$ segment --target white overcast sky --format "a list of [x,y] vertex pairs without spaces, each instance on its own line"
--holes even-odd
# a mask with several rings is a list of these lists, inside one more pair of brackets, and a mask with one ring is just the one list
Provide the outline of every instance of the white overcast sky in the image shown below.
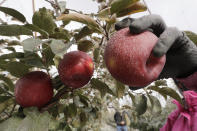
[[[168,26],[175,26],[179,28],[181,30],[189,30],[194,32],[197,33],[197,0],[146,0],[147,3],[152,13],[161,15],[164,19]],[[32,12],[32,0],[8,0],[1,6],[4,6],[14,8],[23,13],[29,22],[31,22]],[[98,11],[97,4],[98,3],[91,1],[93,0],[67,0],[67,8],[78,10],[80,10],[86,13],[90,13],[92,12],[96,13]],[[35,0],[36,6],[36,10],[37,10],[41,7],[50,7],[50,4],[49,4],[43,0]],[[130,16],[135,17],[139,17],[148,14],[148,12],[143,12],[145,13],[138,13]],[[0,14],[0,18],[4,18],[1,12]],[[1,3],[2,0],[0,0]]]

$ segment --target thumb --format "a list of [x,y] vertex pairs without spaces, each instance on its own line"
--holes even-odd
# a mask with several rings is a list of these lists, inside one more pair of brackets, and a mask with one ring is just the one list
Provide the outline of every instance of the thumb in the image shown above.
[[153,49],[153,51],[152,51],[154,56],[156,57],[160,57],[166,54],[168,51],[173,45],[174,44],[175,44],[177,40],[183,36],[183,33],[176,28],[175,27],[172,27],[168,28],[161,34],[157,43]]

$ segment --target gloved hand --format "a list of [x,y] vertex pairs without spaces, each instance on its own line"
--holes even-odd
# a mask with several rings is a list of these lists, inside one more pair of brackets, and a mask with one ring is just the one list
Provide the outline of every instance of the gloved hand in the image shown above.
[[[160,57],[164,55],[166,55],[166,63],[158,79],[163,78],[183,78],[188,76],[197,71],[197,47],[186,35],[186,34],[178,30],[177,28],[173,27],[167,27],[165,23],[162,18],[158,15],[148,15],[137,19],[127,18],[117,23],[116,23],[115,27],[116,31],[129,26],[130,32],[136,34],[140,33],[147,30],[152,31],[159,39],[157,43],[153,49],[152,52],[155,57]],[[140,87],[134,88],[133,86],[133,89],[137,89]]]

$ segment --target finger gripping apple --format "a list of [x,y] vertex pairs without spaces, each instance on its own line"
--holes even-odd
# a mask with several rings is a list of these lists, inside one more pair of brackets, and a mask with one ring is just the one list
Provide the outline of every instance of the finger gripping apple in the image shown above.
[[149,84],[153,81],[157,79],[163,68],[166,60],[166,56],[165,55],[161,57],[158,58],[153,56],[151,52],[153,48],[158,40],[157,36],[150,32],[146,31],[142,33],[136,35],[132,34],[129,32],[129,28],[124,28],[115,33],[110,39],[105,49],[104,56],[105,63],[107,67],[107,68],[113,77],[121,82],[130,86],[145,86]]

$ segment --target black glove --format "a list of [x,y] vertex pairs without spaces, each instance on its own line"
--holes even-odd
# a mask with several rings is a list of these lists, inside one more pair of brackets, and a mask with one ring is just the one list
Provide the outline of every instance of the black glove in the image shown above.
[[[127,18],[117,23],[116,22],[115,29],[118,30],[129,26],[131,34],[132,33],[137,34],[147,30],[152,30],[152,31],[159,39],[152,52],[153,53],[155,57],[160,57],[166,54],[166,63],[158,79],[163,78],[170,78],[168,77],[177,78],[183,78],[188,76],[197,71],[197,48],[195,44],[186,36],[186,34],[173,27],[167,27],[165,23],[162,18],[158,15],[148,15],[142,17],[138,19]],[[135,87],[137,88],[133,88],[133,89],[137,89],[141,87]]]

